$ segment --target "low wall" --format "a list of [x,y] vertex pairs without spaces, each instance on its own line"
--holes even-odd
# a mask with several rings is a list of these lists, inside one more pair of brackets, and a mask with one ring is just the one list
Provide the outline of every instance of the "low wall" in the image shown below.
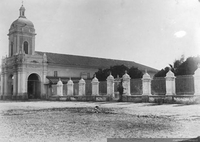
[[[122,99],[123,102],[143,103],[156,103],[160,104],[167,103],[171,103],[180,104],[178,103],[185,104],[195,104],[200,103],[200,95],[151,95],[147,96],[143,95],[133,95],[129,96],[123,96]],[[51,101],[86,101],[101,102],[118,101],[118,94],[114,95],[117,97],[113,98],[110,96],[105,95],[95,96],[53,96],[48,99]]]
[[112,100],[111,99],[111,98],[110,96],[102,95],[100,96],[53,96],[49,98],[49,100],[54,101],[94,101],[99,102],[97,101],[103,102]]
[[167,103],[180,103],[191,104],[195,104],[200,103],[200,95],[151,95],[147,96],[139,95],[134,95],[130,96],[123,96],[123,102],[127,102],[142,103],[160,103],[158,104]]

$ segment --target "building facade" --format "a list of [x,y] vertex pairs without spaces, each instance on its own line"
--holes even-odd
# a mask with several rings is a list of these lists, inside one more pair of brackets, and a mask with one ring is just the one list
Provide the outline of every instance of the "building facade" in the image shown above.
[[25,9],[23,5],[22,5],[19,11],[19,18],[12,23],[9,30],[8,36],[9,41],[8,50],[9,52],[8,57],[2,58],[1,69],[1,99],[26,99],[35,98],[42,99],[47,97],[48,84],[57,81],[60,77],[63,81],[73,77],[75,79],[80,78],[92,78],[95,72],[100,68],[107,68],[111,66],[124,64],[126,66],[131,67],[133,66],[145,72],[146,68],[151,76],[155,74],[157,70],[134,62],[128,61],[116,60],[99,58],[82,56],[77,56],[73,55],[52,53],[35,51],[35,37],[36,35],[34,26],[32,22],[26,18],[25,13]]

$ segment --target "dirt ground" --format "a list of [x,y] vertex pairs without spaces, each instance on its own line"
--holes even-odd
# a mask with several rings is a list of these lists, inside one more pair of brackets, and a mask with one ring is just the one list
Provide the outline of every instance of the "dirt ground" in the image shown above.
[[[119,103],[115,102],[68,102],[34,101],[22,102],[4,101],[0,101],[0,142],[54,142],[70,142],[72,141],[77,142],[81,141],[102,142],[107,141],[107,138],[195,138],[200,136],[200,105],[162,104],[164,105],[159,105],[147,103],[133,103],[123,102]],[[94,107],[99,105],[99,113],[96,113]]]

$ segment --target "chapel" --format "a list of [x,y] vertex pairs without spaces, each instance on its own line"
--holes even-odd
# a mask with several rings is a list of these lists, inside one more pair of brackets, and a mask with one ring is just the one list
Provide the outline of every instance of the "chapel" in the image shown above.
[[2,59],[1,68],[1,99],[28,99],[33,98],[42,99],[46,99],[48,95],[48,90],[49,84],[53,84],[57,83],[59,79],[66,83],[69,79],[76,80],[83,78],[86,79],[91,79],[98,70],[99,68],[103,69],[111,66],[118,65],[124,65],[128,67],[136,67],[144,72],[147,70],[152,77],[157,71],[156,69],[134,62],[130,61],[119,60],[100,58],[74,55],[53,53],[47,52],[36,51],[35,42],[36,33],[35,30],[34,25],[31,21],[26,18],[25,11],[25,7],[22,5],[19,10],[19,17],[11,24],[8,35],[9,44],[8,47],[8,56]]

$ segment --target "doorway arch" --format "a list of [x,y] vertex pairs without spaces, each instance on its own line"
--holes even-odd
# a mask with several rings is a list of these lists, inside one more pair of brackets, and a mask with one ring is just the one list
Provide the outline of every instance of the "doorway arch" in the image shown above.
[[38,74],[32,73],[34,74],[29,75],[27,84],[29,85],[27,85],[28,99],[40,99],[41,89],[41,85],[40,78]]
[[12,75],[13,74],[9,75],[7,84],[8,86],[7,94],[8,93],[11,97],[13,94],[13,86],[14,82],[13,84],[14,76]]

